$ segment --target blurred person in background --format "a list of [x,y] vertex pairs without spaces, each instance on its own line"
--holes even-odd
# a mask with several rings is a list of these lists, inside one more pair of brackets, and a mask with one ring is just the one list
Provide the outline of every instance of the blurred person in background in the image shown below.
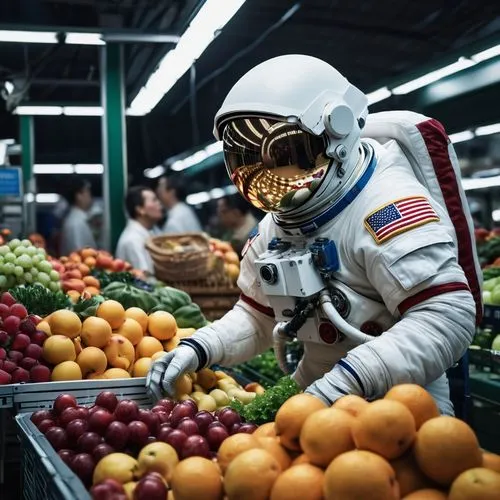
[[156,224],[162,219],[163,215],[161,204],[153,190],[143,186],[134,186],[129,189],[126,195],[125,202],[126,211],[129,218],[126,226],[119,238],[116,251],[116,257],[130,263],[135,268],[146,272],[150,274],[154,274],[154,269],[153,262],[148,251],[145,246],[147,240],[158,232],[155,228]]
[[257,226],[258,222],[251,212],[249,203],[238,193],[233,195],[224,197],[218,200],[217,210],[217,214],[221,224],[227,231],[223,239],[230,242],[237,253],[240,255],[251,231]]
[[162,229],[162,233],[178,233],[201,232],[202,228],[199,220],[193,208],[185,203],[186,197],[185,181],[178,176],[173,175],[171,176],[164,176],[159,179],[156,191],[158,197],[167,210],[167,219]]
[[84,247],[96,248],[96,242],[88,221],[88,214],[93,202],[91,190],[91,183],[87,180],[78,176],[70,179],[65,195],[70,207],[69,211],[64,220],[61,233],[61,246],[60,250],[62,255],[67,255]]

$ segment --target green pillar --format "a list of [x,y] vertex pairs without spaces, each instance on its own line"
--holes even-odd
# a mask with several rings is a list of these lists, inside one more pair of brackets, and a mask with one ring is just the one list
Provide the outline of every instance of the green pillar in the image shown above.
[[[33,116],[20,115],[20,129],[21,159],[23,178],[23,186],[25,194],[31,193],[34,197],[36,193],[36,188],[35,179],[33,174],[34,158],[34,121]],[[24,207],[23,232],[25,234],[35,231],[36,206],[34,200],[25,203]]]
[[103,109],[102,128],[102,145],[104,172],[103,179],[103,193],[105,208],[105,245],[110,251],[114,252],[119,237],[125,225],[124,200],[127,184],[127,159],[124,80],[123,65],[123,47],[118,44],[106,44],[101,50],[101,96]]

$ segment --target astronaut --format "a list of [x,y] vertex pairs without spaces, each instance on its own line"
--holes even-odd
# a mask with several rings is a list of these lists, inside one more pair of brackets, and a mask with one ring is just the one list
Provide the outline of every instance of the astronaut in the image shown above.
[[463,355],[472,340],[481,305],[475,304],[469,280],[458,258],[456,228],[443,201],[434,198],[416,175],[397,140],[378,141],[361,136],[368,116],[368,98],[329,64],[310,56],[286,55],[260,63],[241,78],[230,91],[215,118],[214,136],[223,141],[225,164],[231,179],[242,195],[256,207],[268,213],[246,243],[238,284],[242,293],[239,301],[223,318],[203,328],[154,363],[147,377],[147,390],[156,399],[173,392],[178,375],[214,364],[230,367],[248,360],[275,344],[279,356],[287,335],[303,341],[304,355],[292,376],[305,391],[331,403],[349,393],[371,400],[382,397],[394,384],[415,383],[428,388],[443,414],[453,414],[445,372]]

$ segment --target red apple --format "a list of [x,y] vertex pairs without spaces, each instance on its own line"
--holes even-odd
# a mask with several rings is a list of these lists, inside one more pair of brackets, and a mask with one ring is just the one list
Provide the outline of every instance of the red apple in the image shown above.
[[43,420],[46,419],[52,419],[53,415],[51,411],[49,410],[37,410],[31,415],[30,419],[32,423],[36,426]]
[[95,401],[95,405],[106,409],[110,412],[114,412],[116,407],[118,404],[118,399],[114,392],[108,391],[102,391],[97,397]]
[[128,423],[129,435],[129,439],[130,443],[141,446],[145,445],[149,436],[149,428],[145,423],[141,421],[136,420]]
[[177,403],[176,406],[188,406],[192,408],[194,412],[193,415],[198,412],[198,408],[196,402],[192,400],[188,399],[189,400],[182,401],[181,403]]
[[2,295],[0,300],[2,304],[4,304],[8,306],[9,307],[17,303],[16,302],[16,301],[12,295],[8,292],[4,292]]
[[103,458],[107,455],[114,453],[115,450],[108,444],[106,443],[101,443],[94,448],[92,455],[96,462],[97,463]]
[[25,348],[29,346],[31,341],[29,336],[23,333],[18,333],[14,338],[11,346],[11,350],[24,351]]
[[155,405],[150,411],[154,413],[164,413],[168,415],[169,413],[165,407],[160,405]]
[[29,357],[38,360],[42,357],[43,350],[41,346],[36,344],[30,343],[25,349],[23,353],[25,357]]
[[200,433],[198,426],[193,418],[185,417],[178,424],[176,428],[179,430],[183,431],[187,436],[195,435]]
[[44,365],[39,364],[30,369],[30,377],[32,381],[38,383],[45,382],[49,382],[51,373],[50,369]]
[[6,385],[11,383],[12,378],[11,374],[8,373],[2,369],[0,369],[0,385]]
[[88,425],[87,421],[80,419],[76,419],[69,422],[66,427],[66,432],[68,440],[73,445],[77,443],[79,438],[85,433],[86,433],[88,429]]
[[43,346],[43,344],[48,337],[46,333],[40,330],[37,330],[31,337],[32,346],[34,344],[36,345]]
[[245,423],[240,426],[238,432],[240,433],[244,433],[251,434],[259,427],[255,424],[251,423]]
[[239,414],[234,410],[230,408],[225,408],[218,413],[217,417],[219,421],[229,429],[235,424],[241,424],[241,418]]
[[166,438],[166,442],[172,446],[176,451],[179,456],[180,456],[182,449],[184,444],[187,439],[187,435],[183,432],[177,429],[173,429]]
[[82,406],[77,406],[77,409],[79,413],[79,418],[83,420],[88,420],[90,416],[90,412],[89,408]]
[[194,416],[194,420],[197,424],[201,435],[205,435],[206,431],[207,430],[209,425],[214,422],[214,418],[212,414],[210,412],[206,411],[200,411]]
[[110,423],[114,421],[115,418],[114,415],[105,409],[101,409],[92,413],[89,417],[89,430],[97,433],[103,436],[105,432]]
[[209,446],[210,450],[216,452],[224,440],[230,436],[226,428],[221,425],[216,426],[211,424],[208,428],[205,436]]
[[77,441],[77,445],[78,449],[82,452],[91,454],[96,447],[103,442],[103,438],[99,434],[92,432],[85,432],[79,437]]
[[16,303],[10,306],[10,314],[14,316],[16,316],[20,319],[25,319],[28,314],[26,309],[23,304],[18,303]]
[[11,377],[12,375],[11,383],[24,383],[29,382],[30,376],[28,371],[23,368],[19,367],[17,369],[12,372]]
[[53,409],[56,415],[60,415],[66,408],[71,407],[77,407],[77,402],[75,397],[69,394],[60,394],[54,401]]
[[69,467],[75,455],[75,451],[68,449],[62,449],[58,451],[58,452],[59,457],[66,463]]
[[3,319],[10,315],[10,309],[8,305],[1,303],[0,304],[0,318]]
[[149,431],[151,435],[156,435],[160,424],[160,420],[158,414],[152,412],[144,409],[139,409],[138,420],[144,422],[148,427]]
[[183,459],[194,456],[198,456],[208,458],[210,458],[210,449],[206,439],[201,436],[197,435],[193,435],[188,437],[187,438],[182,447],[180,458]]
[[[6,350],[2,347],[0,347],[0,360],[5,360],[7,358],[7,354]],[[4,331],[3,333],[5,333]],[[1,340],[0,342],[1,344]]]
[[167,424],[162,424],[159,429],[157,433],[157,440],[163,442],[168,443],[167,439],[168,435],[174,430]]
[[168,494],[167,487],[163,480],[155,477],[151,477],[149,474],[142,478],[137,484],[134,491],[134,500],[165,500]]
[[39,324],[42,320],[42,319],[40,316],[32,314],[31,313],[28,317],[28,318],[35,326]]
[[10,350],[7,355],[8,359],[9,359],[15,363],[18,364],[23,358],[24,357],[22,352],[15,350]]
[[236,423],[230,427],[229,430],[230,435],[232,435],[238,433],[240,428],[242,424],[238,423]]
[[51,428],[56,426],[55,421],[51,419],[44,419],[37,426],[41,433],[46,434],[46,432]]
[[69,407],[65,409],[62,412],[59,417],[59,422],[62,427],[65,427],[73,420],[79,419],[79,412],[77,408],[75,407]]
[[83,483],[87,486],[91,484],[93,472],[95,467],[95,463],[91,455],[87,453],[79,453],[73,457],[73,459],[71,462],[71,468],[76,475],[81,479]]
[[22,369],[23,368],[29,372],[34,366],[38,365],[38,361],[30,357],[25,357],[20,361],[19,365]]
[[105,436],[105,441],[109,444],[115,449],[119,451],[124,449],[128,443],[129,437],[129,430],[126,424],[119,421],[115,421],[110,423],[106,431]]
[[123,400],[119,402],[114,411],[115,419],[122,422],[127,423],[127,424],[135,420],[137,420],[139,411],[138,405],[134,401],[128,400]]
[[45,434],[47,439],[56,451],[64,448],[68,448],[68,442],[66,433],[64,429],[60,427],[50,427]]
[[172,411],[175,406],[176,402],[171,399],[166,398],[159,400],[156,402],[156,406],[160,406],[164,407],[166,412],[169,413]]
[[27,319],[22,320],[19,328],[22,333],[28,335],[30,338],[36,331],[36,326],[29,318],[25,318]]
[[108,479],[98,484],[93,486],[90,490],[93,500],[121,500],[122,497],[127,498],[124,490],[121,484],[116,481],[111,479]]
[[3,364],[2,369],[6,372],[11,374],[13,372],[17,369],[17,363],[11,360],[10,360],[7,359],[3,361]]
[[170,415],[170,420],[172,427],[176,427],[181,420],[186,417],[193,418],[197,411],[190,405],[188,405],[181,403],[176,405],[172,411]]
[[11,336],[15,335],[18,332],[20,325],[21,320],[16,316],[11,315],[3,319],[3,327],[6,332]]

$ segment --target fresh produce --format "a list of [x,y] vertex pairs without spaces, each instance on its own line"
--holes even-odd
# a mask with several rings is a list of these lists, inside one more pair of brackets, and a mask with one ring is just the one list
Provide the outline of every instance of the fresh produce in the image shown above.
[[53,267],[52,263],[47,260],[47,256],[44,249],[36,247],[27,239],[21,241],[18,239],[12,239],[7,244],[0,246],[0,290],[6,290],[18,285],[37,283],[47,288],[56,293],[60,288],[60,275]]
[[42,317],[46,316],[59,309],[64,309],[70,306],[70,302],[67,295],[60,291],[54,292],[39,284],[32,285],[27,285],[17,286],[9,290],[13,297],[27,309],[29,314],[34,314]]
[[216,258],[221,259],[224,265],[224,270],[228,277],[235,283],[239,277],[240,267],[240,260],[238,254],[234,250],[231,244],[211,237],[209,245],[211,250]]
[[484,266],[491,264],[498,265],[500,262],[496,262],[494,261],[500,257],[500,236],[497,234],[493,234],[492,236],[477,245],[477,249],[479,260],[481,265]]
[[137,307],[149,313],[158,303],[150,292],[145,290],[140,289],[128,283],[124,283],[116,281],[111,283],[104,288],[102,292],[105,297],[109,299],[114,300],[122,304],[125,309],[132,307]]
[[487,281],[493,278],[497,278],[500,277],[500,266],[491,266],[483,268],[483,278],[484,282],[483,284]]

